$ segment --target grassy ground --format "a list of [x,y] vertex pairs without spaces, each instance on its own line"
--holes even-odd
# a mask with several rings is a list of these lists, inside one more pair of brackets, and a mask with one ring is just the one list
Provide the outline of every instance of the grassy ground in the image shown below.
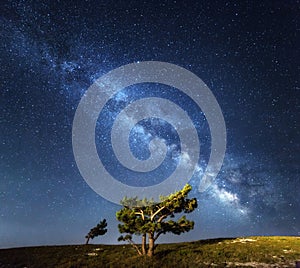
[[246,237],[248,238],[224,239],[213,239],[187,243],[165,244],[158,245],[155,256],[151,259],[147,257],[141,257],[137,256],[135,251],[128,245],[84,245],[29,247],[25,248],[5,249],[0,250],[0,268],[5,267],[26,267],[30,268],[35,267],[295,267],[295,262],[300,260],[300,237]]

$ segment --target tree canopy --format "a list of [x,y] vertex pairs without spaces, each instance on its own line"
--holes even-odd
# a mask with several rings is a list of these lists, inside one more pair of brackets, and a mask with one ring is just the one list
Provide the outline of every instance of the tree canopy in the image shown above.
[[97,223],[97,226],[92,228],[86,236],[85,235],[86,240],[86,244],[88,244],[90,239],[92,239],[100,235],[104,235],[107,231],[107,223],[105,218],[104,220],[100,221],[98,225]]
[[[194,226],[194,222],[187,219],[185,215],[173,220],[170,218],[175,218],[175,214],[190,213],[197,207],[197,202],[196,198],[188,199],[187,197],[192,188],[188,183],[183,189],[167,196],[161,196],[160,202],[156,203],[153,200],[133,198],[129,198],[125,197],[121,202],[123,208],[116,213],[117,220],[118,220],[122,223],[118,225],[119,233],[126,234],[119,237],[118,241],[127,241],[132,244],[135,249],[137,250],[138,254],[143,255],[154,256],[155,242],[161,234],[172,233],[177,235],[192,230]],[[141,249],[133,242],[132,237],[134,235],[142,235],[142,244]],[[147,243],[147,235],[148,237],[148,246]]]

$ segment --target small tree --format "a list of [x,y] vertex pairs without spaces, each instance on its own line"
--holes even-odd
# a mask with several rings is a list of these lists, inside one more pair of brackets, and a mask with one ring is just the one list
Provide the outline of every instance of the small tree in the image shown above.
[[100,235],[104,235],[107,231],[106,226],[107,228],[107,223],[105,218],[104,220],[100,221],[100,223],[95,227],[90,230],[89,233],[85,236],[86,240],[86,244],[88,244],[90,239],[92,239]]
[[[154,256],[155,242],[161,234],[165,234],[169,232],[178,235],[182,233],[190,231],[194,226],[194,222],[186,219],[185,215],[182,216],[176,221],[167,218],[174,218],[177,213],[191,213],[197,206],[197,201],[195,198],[191,199],[187,199],[187,195],[191,191],[192,187],[186,184],[183,189],[170,195],[165,197],[161,197],[161,201],[159,203],[155,203],[151,200],[146,199],[140,200],[137,197],[129,199],[125,197],[121,202],[123,208],[115,214],[117,218],[121,223],[118,226],[120,233],[126,233],[127,235],[119,237],[118,241],[128,241],[137,251],[139,255],[143,255]],[[141,251],[139,248],[132,240],[132,235],[142,235],[142,242]],[[148,247],[147,244],[147,235],[148,237]]]

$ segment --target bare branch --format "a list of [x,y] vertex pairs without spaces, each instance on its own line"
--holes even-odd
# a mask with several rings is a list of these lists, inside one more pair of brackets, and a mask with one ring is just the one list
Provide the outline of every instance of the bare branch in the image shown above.
[[157,222],[159,223],[163,221],[162,220],[166,218],[168,216],[166,215],[162,215],[158,220]]
[[142,255],[142,253],[139,249],[137,245],[134,243],[132,239],[128,239],[129,244],[131,244],[137,251],[139,255]]
[[165,209],[165,206],[162,207],[156,211],[152,216],[151,214],[151,221],[153,221],[154,217],[160,212],[164,209]]
[[141,208],[140,212],[135,212],[136,215],[141,215],[143,220],[145,220],[144,213],[144,212]]
[[144,216],[144,212],[141,208],[140,212],[141,210],[141,215],[143,220],[145,220]]

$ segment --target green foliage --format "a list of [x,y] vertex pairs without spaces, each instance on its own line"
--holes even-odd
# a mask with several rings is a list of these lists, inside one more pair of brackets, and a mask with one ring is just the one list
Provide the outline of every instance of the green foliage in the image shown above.
[[143,207],[155,204],[154,200],[153,199],[149,199],[145,198],[140,200],[137,196],[135,197],[129,197],[125,196],[121,201],[121,205],[129,207]]
[[86,236],[85,238],[87,239],[86,241],[86,245],[87,243],[88,245],[89,239],[92,239],[98,236],[103,235],[107,232],[107,228],[106,230],[107,224],[106,219],[105,219],[101,221],[100,222],[96,227],[92,228]]
[[[167,196],[161,196],[159,203],[154,203],[153,200],[144,199],[140,200],[136,197],[132,198],[125,197],[121,202],[123,208],[116,213],[116,219],[122,223],[118,225],[119,232],[129,234],[126,236],[121,236],[118,241],[124,241],[126,240],[133,244],[132,235],[142,235],[143,239],[142,244],[142,254],[146,254],[147,250],[145,240],[147,235],[149,240],[148,247],[148,255],[151,256],[154,254],[155,242],[161,234],[172,233],[177,235],[192,230],[194,226],[194,222],[186,219],[184,215],[176,221],[169,218],[175,218],[175,214],[186,213],[192,212],[197,206],[197,198],[189,199],[187,197],[192,188],[188,183],[183,189]],[[140,252],[134,244],[134,246],[140,255]]]

